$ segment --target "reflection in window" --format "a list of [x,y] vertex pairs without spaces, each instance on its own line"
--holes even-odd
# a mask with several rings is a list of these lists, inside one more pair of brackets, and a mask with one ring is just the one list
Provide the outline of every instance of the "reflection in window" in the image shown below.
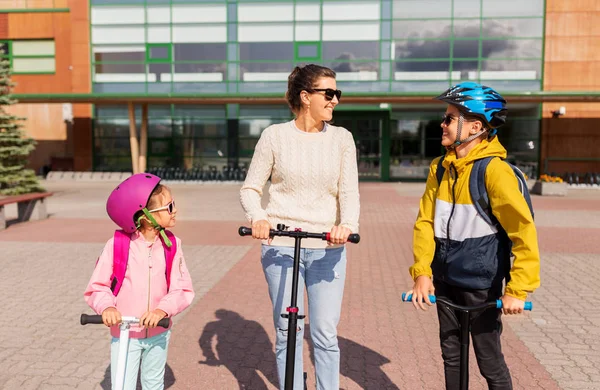
[[226,43],[173,43],[175,61],[186,61],[221,60],[225,61],[227,58],[226,47]]
[[253,60],[286,60],[290,61],[294,59],[294,42],[260,42],[258,43],[240,43],[239,46],[240,61]]
[[95,50],[100,49],[104,51],[94,53],[94,60],[97,62],[110,62],[141,62],[145,61],[145,48],[141,47],[140,46],[139,50],[131,51],[125,51],[105,52],[106,48],[95,48]]
[[[430,41],[407,41],[397,42],[395,51],[396,59],[410,59],[439,58],[450,58],[450,41],[444,40],[442,41],[432,40]],[[428,66],[427,64],[423,64],[424,66]]]
[[287,78],[292,68],[293,68],[292,63],[268,63],[240,63],[240,67],[241,79],[244,81],[287,81]]
[[480,19],[466,19],[468,20],[454,19],[453,32],[454,37],[459,38],[480,38]]
[[393,39],[421,39],[450,38],[451,32],[450,20],[422,20],[417,21],[393,21]]
[[473,58],[473,57],[477,58],[479,55],[479,40],[455,40],[453,47],[453,57],[456,58]]
[[451,13],[452,1],[446,0],[393,0],[393,14],[394,18],[431,18],[450,17]]
[[529,0],[525,1],[521,0],[505,0],[501,1],[493,0],[483,0],[483,8],[482,12],[484,17],[495,17],[518,16],[522,17],[525,16],[535,16],[540,17],[544,15],[544,0]]
[[375,41],[367,42],[322,42],[322,55],[323,59],[343,60],[372,59],[379,59],[379,42]]
[[481,9],[481,0],[453,0],[454,16],[457,17],[480,17]]
[[542,58],[542,39],[516,39],[514,40],[482,40],[482,57],[509,58]]
[[533,18],[531,19],[502,19],[494,20],[488,19],[483,21],[482,36],[485,37],[508,37],[532,37],[541,38],[543,35],[543,19],[539,18]]

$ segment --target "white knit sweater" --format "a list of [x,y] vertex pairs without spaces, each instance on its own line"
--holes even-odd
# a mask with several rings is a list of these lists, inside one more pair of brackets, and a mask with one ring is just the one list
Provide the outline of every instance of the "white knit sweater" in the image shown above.
[[[293,121],[285,123],[273,125],[264,130],[257,144],[245,182],[240,192],[241,203],[247,218],[251,223],[260,220],[268,220],[274,230],[279,222],[291,228],[300,228],[304,231],[320,233],[329,232],[334,225],[339,225],[349,228],[353,233],[357,233],[360,207],[359,202],[358,177],[356,154],[356,149],[352,134],[344,128],[328,125],[319,133],[310,133],[299,130]],[[302,247],[313,248],[324,248],[328,244],[324,241],[313,239],[302,239]],[[269,188],[269,202],[265,210],[261,207],[262,190],[270,176],[271,184]],[[275,237],[271,245],[284,246],[294,246],[293,238]]]

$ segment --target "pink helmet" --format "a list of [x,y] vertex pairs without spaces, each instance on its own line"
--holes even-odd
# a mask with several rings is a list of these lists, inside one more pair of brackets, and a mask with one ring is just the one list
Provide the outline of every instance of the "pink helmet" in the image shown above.
[[139,173],[131,176],[124,181],[112,191],[107,201],[106,209],[109,216],[118,226],[128,233],[133,233],[136,229],[136,222],[134,219],[135,214],[145,208],[152,192],[159,183],[161,179],[154,175],[147,173]]

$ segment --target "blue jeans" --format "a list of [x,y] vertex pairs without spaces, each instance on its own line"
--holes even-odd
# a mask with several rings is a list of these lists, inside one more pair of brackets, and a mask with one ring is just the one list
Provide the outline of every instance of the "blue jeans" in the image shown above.
[[[339,390],[340,353],[337,336],[337,326],[339,322],[346,274],[346,248],[342,247],[329,249],[301,249],[298,291],[298,306],[300,315],[305,315],[304,306],[304,289],[306,285],[308,300],[308,317],[310,321],[310,334],[313,342],[317,385],[317,390]],[[280,314],[287,314],[286,309],[290,304],[293,267],[294,248],[262,245],[262,265],[268,285],[269,294],[273,305],[273,319],[276,332],[276,344],[275,349],[280,388],[284,389],[287,345],[288,319],[282,318]],[[303,348],[304,320],[299,320],[298,325],[294,379],[294,390],[303,390]]]
[[[168,347],[171,331],[171,329],[156,336],[144,339],[138,339],[130,338],[125,373],[124,390],[135,390],[141,361],[141,382],[143,390],[160,390],[164,389],[164,378]],[[114,388],[116,381],[117,365],[120,343],[118,338],[112,338],[111,347],[111,375],[112,387]]]

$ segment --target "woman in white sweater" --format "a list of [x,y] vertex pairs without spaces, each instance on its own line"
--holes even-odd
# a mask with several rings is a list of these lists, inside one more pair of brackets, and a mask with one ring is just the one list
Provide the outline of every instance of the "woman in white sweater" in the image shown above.
[[[289,76],[286,98],[296,119],[289,122],[273,125],[264,130],[257,145],[245,182],[240,192],[241,203],[252,226],[253,237],[263,240],[262,263],[273,308],[273,319],[276,332],[276,356],[280,385],[283,390],[285,371],[288,320],[281,317],[290,301],[291,292],[294,242],[293,238],[281,237],[269,238],[269,230],[279,223],[311,232],[330,232],[330,241],[304,240],[301,254],[298,298],[299,314],[304,314],[304,286],[308,296],[308,316],[311,336],[314,343],[317,389],[326,390],[339,389],[339,375],[340,355],[337,336],[346,271],[346,250],[344,244],[351,233],[358,233],[359,205],[358,177],[355,144],[352,134],[346,129],[328,124],[341,97],[341,91],[337,90],[334,70],[313,64],[295,68]],[[299,319],[297,339],[294,390],[303,390],[302,350],[304,321]],[[269,189],[269,202],[265,210],[261,205],[263,188],[270,176],[271,182]]]

